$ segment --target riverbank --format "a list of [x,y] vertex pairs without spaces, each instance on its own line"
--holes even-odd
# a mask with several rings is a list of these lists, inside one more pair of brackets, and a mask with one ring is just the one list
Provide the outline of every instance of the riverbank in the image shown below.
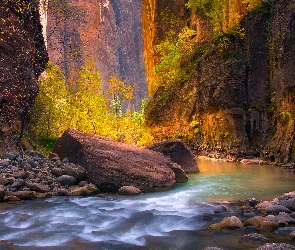
[[100,194],[96,186],[86,181],[86,173],[85,169],[78,165],[69,162],[66,158],[61,160],[57,155],[50,155],[48,159],[43,153],[35,151],[28,151],[25,155],[21,156],[10,153],[5,153],[0,160],[0,201],[7,201],[32,200],[36,199],[47,198],[54,196],[83,196]]
[[242,164],[260,164],[277,166],[281,168],[283,168],[291,172],[295,173],[295,163],[292,162],[288,163],[284,163],[276,162],[271,155],[267,154],[269,153],[254,151],[233,151],[229,152],[221,151],[208,151],[203,150],[196,152],[195,150],[194,153],[199,156],[197,158],[216,161],[233,162],[238,162]]

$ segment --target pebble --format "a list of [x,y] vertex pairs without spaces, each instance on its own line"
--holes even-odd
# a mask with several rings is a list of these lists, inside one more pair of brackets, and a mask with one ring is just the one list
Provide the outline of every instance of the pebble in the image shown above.
[[[80,182],[80,188],[88,185],[86,178],[86,173],[85,169],[78,165],[70,163],[68,159],[60,160],[56,154],[52,159],[46,158],[42,153],[35,151],[29,151],[23,156],[18,156],[15,154],[8,152],[2,155],[0,159],[0,182],[1,190],[0,201],[14,201],[50,197],[53,195],[69,195],[69,188]],[[76,178],[78,178],[78,183],[76,179]]]

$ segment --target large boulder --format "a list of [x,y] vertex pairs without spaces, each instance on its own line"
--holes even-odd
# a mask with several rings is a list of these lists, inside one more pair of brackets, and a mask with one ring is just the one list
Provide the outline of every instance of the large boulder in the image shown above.
[[162,153],[167,156],[171,158],[172,161],[180,165],[186,173],[199,172],[199,169],[197,164],[195,155],[194,155],[190,149],[182,140],[178,139],[174,139],[172,140],[167,140],[155,143],[148,146],[148,149]]
[[[180,166],[173,162],[162,154],[146,149],[120,143],[110,139],[88,133],[84,133],[74,129],[68,129],[57,142],[54,148],[53,152],[58,154],[62,158],[67,158],[72,162],[80,165],[85,168],[87,172],[87,176],[94,184],[98,185],[99,189],[104,192],[117,192],[123,186],[133,186],[140,189],[143,192],[147,192],[165,190],[172,187],[178,180],[182,182],[187,181],[187,176]],[[178,179],[172,169],[177,170]]]

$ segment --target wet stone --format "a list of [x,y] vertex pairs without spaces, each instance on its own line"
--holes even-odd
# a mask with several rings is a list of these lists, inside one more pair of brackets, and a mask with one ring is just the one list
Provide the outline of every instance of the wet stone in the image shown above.
[[279,228],[273,233],[280,235],[288,235],[292,232],[295,231],[295,227],[281,227],[283,228]]
[[264,243],[269,242],[269,239],[260,234],[255,233],[251,233],[251,234],[246,235],[240,238],[240,242],[243,243],[251,242],[256,243]]

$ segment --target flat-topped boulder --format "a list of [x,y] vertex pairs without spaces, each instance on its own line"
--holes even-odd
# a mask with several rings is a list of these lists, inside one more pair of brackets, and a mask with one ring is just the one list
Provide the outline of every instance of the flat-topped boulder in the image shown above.
[[183,169],[177,164],[162,154],[158,152],[121,143],[107,138],[92,134],[84,133],[74,129],[67,129],[64,133],[58,140],[52,152],[57,153],[60,158],[67,158],[71,162],[80,165],[86,169],[88,179],[98,186],[101,191],[106,192],[117,192],[123,186],[133,186],[139,189],[143,192],[148,192],[165,190],[170,188],[177,182],[183,182],[187,181],[187,177]]
[[172,161],[180,165],[186,173],[200,172],[197,164],[195,155],[194,155],[190,149],[187,144],[185,144],[182,140],[178,139],[173,139],[171,140],[167,140],[155,143],[152,144],[147,147],[148,149],[162,153],[167,156],[170,157]]

